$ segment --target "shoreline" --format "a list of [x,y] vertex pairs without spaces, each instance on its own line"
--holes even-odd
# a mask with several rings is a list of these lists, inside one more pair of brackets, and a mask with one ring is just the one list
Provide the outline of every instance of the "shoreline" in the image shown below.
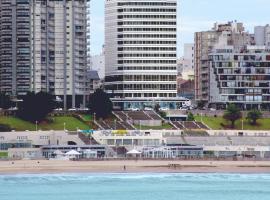
[[21,160],[17,161],[0,161],[0,175],[25,174],[46,174],[69,173],[114,173],[255,173],[270,173],[270,161],[173,161],[175,160],[167,161],[136,161],[132,160],[118,161],[70,161],[48,160]]

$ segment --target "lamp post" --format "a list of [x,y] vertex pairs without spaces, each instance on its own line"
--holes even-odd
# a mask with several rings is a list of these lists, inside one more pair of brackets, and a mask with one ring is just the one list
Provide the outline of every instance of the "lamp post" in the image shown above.
[[36,126],[36,132],[38,128],[37,125],[38,121],[35,121],[35,126],[36,124],[35,128]]
[[94,113],[94,118],[93,119],[95,124],[96,118],[96,113]]

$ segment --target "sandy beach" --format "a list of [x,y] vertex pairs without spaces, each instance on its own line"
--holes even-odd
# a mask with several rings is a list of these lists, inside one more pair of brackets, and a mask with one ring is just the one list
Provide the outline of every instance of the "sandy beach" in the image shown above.
[[18,161],[0,161],[0,174],[42,173],[141,173],[145,172],[152,173],[270,173],[270,161],[137,161],[133,160],[121,161],[70,161],[48,160],[22,160]]

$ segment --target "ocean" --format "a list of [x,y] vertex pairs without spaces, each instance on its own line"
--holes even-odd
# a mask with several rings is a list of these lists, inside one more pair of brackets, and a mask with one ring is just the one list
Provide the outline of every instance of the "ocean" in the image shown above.
[[270,200],[270,174],[41,174],[37,175],[0,175],[0,200],[168,200],[258,200]]

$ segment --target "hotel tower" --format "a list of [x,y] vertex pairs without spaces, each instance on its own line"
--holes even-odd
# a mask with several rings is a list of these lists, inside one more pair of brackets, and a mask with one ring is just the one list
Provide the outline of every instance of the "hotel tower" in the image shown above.
[[177,71],[176,67],[177,49],[177,0],[105,0],[105,88],[113,100],[114,104],[122,108],[152,106],[157,103],[164,107],[166,106],[175,107],[176,91],[176,79]]

